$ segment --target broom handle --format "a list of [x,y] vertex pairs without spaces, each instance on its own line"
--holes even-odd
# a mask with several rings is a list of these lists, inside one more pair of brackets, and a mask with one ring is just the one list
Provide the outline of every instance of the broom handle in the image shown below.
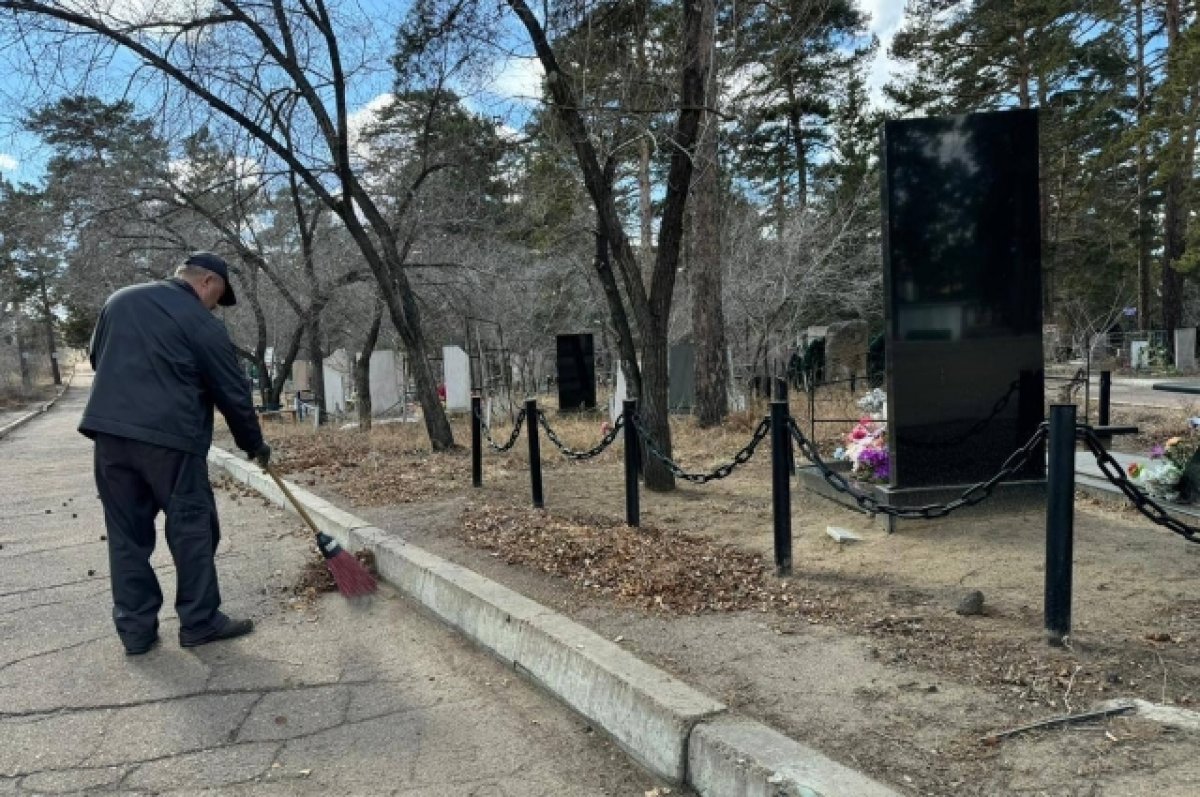
[[298,513],[314,533],[319,535],[321,532],[299,501],[271,467],[268,465],[263,468],[291,503]]

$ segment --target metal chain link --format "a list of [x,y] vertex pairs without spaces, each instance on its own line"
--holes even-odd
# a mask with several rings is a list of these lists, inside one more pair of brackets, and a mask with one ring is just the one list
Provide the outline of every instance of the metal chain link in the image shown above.
[[832,488],[853,498],[859,507],[872,514],[883,514],[902,519],[931,519],[943,517],[960,508],[976,505],[989,497],[1000,482],[1009,478],[1026,466],[1032,455],[1048,434],[1047,424],[1041,424],[1028,441],[1009,456],[996,474],[989,479],[970,486],[957,498],[942,504],[933,504],[917,507],[898,507],[883,503],[876,497],[855,488],[844,475],[830,468],[823,460],[815,443],[807,439],[793,419],[788,420],[791,432],[804,456],[816,466],[825,480]]
[[615,421],[610,431],[606,433],[598,444],[590,449],[584,450],[574,450],[564,444],[550,425],[545,414],[539,410],[538,417],[540,425],[545,431],[550,441],[560,450],[563,455],[573,460],[584,460],[596,457],[610,446],[615,440],[624,424],[624,414],[619,415]]
[[639,415],[635,415],[633,419],[634,425],[651,455],[663,463],[674,476],[689,482],[702,485],[710,481],[726,478],[739,466],[749,461],[753,456],[757,447],[770,431],[770,417],[764,417],[754,432],[750,441],[728,462],[707,473],[692,473],[686,471],[664,453],[645,428]]
[[1169,514],[1163,507],[1152,499],[1132,482],[1120,464],[1104,446],[1103,442],[1091,426],[1078,426],[1075,434],[1083,440],[1095,458],[1102,474],[1128,498],[1139,512],[1152,522],[1166,528],[1193,543],[1200,543],[1200,528],[1187,525]]
[[501,453],[507,452],[513,448],[517,440],[526,417],[526,408],[521,408],[518,412],[513,429],[507,442],[503,445],[495,443],[491,435],[491,431],[490,426],[482,413],[476,411],[476,416],[479,420],[487,442],[490,447],[494,450]]

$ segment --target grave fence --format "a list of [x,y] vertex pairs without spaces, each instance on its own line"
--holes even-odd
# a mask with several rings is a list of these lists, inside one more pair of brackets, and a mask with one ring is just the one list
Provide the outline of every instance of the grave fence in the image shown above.
[[505,445],[493,442],[479,394],[472,397],[472,471],[474,487],[482,486],[482,445],[484,438],[497,452],[512,450],[524,426],[528,443],[533,506],[544,507],[539,427],[563,455],[573,460],[591,459],[611,447],[623,432],[627,526],[640,526],[640,500],[638,482],[642,469],[642,450],[662,462],[678,478],[700,485],[726,477],[753,457],[764,439],[772,437],[772,497],[776,571],[781,577],[792,574],[790,481],[794,472],[794,452],[797,448],[833,490],[848,496],[860,511],[903,519],[935,520],[986,501],[1001,483],[1012,478],[1037,456],[1047,457],[1045,604],[1045,630],[1050,644],[1062,644],[1070,633],[1075,452],[1079,442],[1094,456],[1102,473],[1150,523],[1168,529],[1188,542],[1200,544],[1200,527],[1185,524],[1136,485],[1105,447],[1109,435],[1133,432],[1133,428],[1096,426],[1078,422],[1075,404],[1053,404],[1047,421],[1041,423],[1027,441],[1012,452],[990,478],[971,485],[949,501],[921,506],[890,505],[864,488],[848,474],[831,466],[823,458],[816,443],[789,414],[787,400],[771,401],[771,412],[761,420],[748,441],[731,460],[707,473],[690,473],[663,452],[639,416],[636,401],[625,400],[622,413],[594,447],[576,451],[565,444],[532,398],[519,413]]

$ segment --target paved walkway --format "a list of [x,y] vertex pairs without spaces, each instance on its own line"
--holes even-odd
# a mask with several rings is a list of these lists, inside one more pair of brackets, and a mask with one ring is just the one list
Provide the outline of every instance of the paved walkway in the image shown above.
[[336,595],[323,596],[313,605],[288,600],[309,551],[295,520],[254,500],[218,493],[224,536],[218,555],[226,610],[255,618],[259,628],[249,637],[185,651],[177,646],[172,567],[164,543],[154,557],[166,594],[159,648],[142,657],[126,657],[111,625],[102,516],[90,477],[91,444],[73,431],[90,381],[84,376],[53,411],[0,441],[0,760],[0,795],[42,793],[461,795],[641,795],[657,785],[577,717],[387,589],[366,606],[352,606]]

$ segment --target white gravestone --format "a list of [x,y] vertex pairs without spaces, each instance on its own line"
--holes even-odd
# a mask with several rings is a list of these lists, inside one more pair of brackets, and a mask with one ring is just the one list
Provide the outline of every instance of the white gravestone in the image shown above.
[[403,400],[405,395],[404,386],[403,359],[399,352],[387,350],[378,350],[371,353],[370,366],[370,392],[373,416],[389,414],[404,414]]
[[1145,341],[1135,341],[1130,343],[1130,355],[1131,367],[1136,370],[1149,367],[1149,342]]
[[610,402],[610,418],[611,422],[615,423],[617,418],[623,411],[623,401],[628,398],[626,382],[623,369],[618,365],[614,390]]
[[443,346],[443,360],[444,382],[446,390],[446,408],[451,411],[465,411],[470,409],[471,376],[470,371],[470,360],[468,354],[461,348],[457,346]]
[[1175,364],[1177,369],[1184,370],[1192,370],[1196,368],[1196,328],[1179,329],[1175,330]]
[[351,370],[348,355],[344,349],[338,349],[323,360],[323,369],[325,400],[325,406],[328,413],[341,414],[346,410],[347,385],[349,375]]

